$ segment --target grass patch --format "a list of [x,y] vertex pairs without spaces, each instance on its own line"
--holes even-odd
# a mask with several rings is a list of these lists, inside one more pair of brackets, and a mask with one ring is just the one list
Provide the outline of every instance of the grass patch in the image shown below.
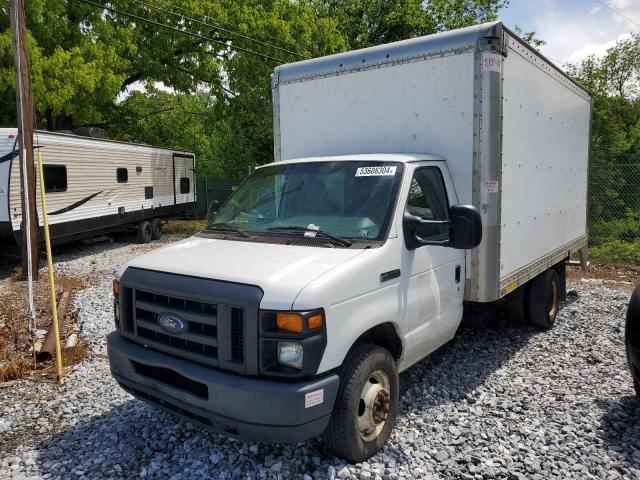
[[632,242],[627,242],[619,240],[615,240],[593,246],[589,248],[589,255],[590,259],[608,263],[622,263],[640,266],[640,240],[636,240]]
[[188,236],[193,235],[203,230],[207,224],[207,220],[169,220],[163,228],[165,234],[174,235],[184,236]]

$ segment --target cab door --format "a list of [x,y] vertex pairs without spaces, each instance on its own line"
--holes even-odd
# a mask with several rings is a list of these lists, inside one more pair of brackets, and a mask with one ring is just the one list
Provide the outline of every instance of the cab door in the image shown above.
[[[458,327],[462,317],[465,270],[465,251],[437,245],[429,245],[410,250],[403,241],[403,250],[402,271],[409,272],[407,297],[407,316],[411,350],[410,354],[412,363],[427,355],[451,339]],[[449,221],[449,207],[457,202],[452,182],[444,162],[422,162],[412,166],[411,181],[405,203],[405,211],[426,220]],[[449,238],[449,225],[427,225],[420,228],[419,235],[423,240],[444,241]]]
[[174,204],[190,203],[195,201],[195,159],[193,155],[177,154],[173,154],[173,161],[174,183]]

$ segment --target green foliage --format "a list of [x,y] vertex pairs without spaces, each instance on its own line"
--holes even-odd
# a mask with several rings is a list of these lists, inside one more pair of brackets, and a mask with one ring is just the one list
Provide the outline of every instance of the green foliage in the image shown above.
[[614,240],[606,243],[591,247],[589,251],[589,257],[594,260],[611,263],[620,263],[636,265],[640,266],[640,239],[633,242],[626,242],[618,240]]
[[542,46],[546,45],[547,43],[546,41],[537,37],[535,31],[525,32],[516,24],[514,27],[514,32],[533,47],[538,50]]
[[420,0],[313,0],[320,15],[333,18],[337,22],[339,30],[347,39],[352,49],[361,48],[472,25],[497,19],[497,10],[507,4],[507,0],[431,0],[427,3]]
[[592,257],[599,260],[624,262],[640,264],[640,45],[640,34],[634,34],[628,40],[620,41],[601,58],[589,57],[577,66],[570,66],[569,71],[592,93],[593,103],[592,130],[592,149],[589,205],[590,243],[595,246],[591,249]]
[[[272,120],[270,75],[277,64],[339,52],[344,50],[408,38],[494,19],[504,0],[324,0],[222,0],[215,2],[204,0],[93,0],[108,7],[193,33],[196,37],[138,20],[117,11],[102,9],[74,0],[30,0],[26,5],[36,115],[39,127],[56,130],[88,126],[105,127],[112,138],[194,151],[198,156],[199,174],[239,177],[245,175],[255,166],[272,160]],[[0,125],[15,125],[15,83],[7,6],[0,6]],[[234,48],[253,50],[276,59],[262,58]],[[168,86],[170,93],[155,89],[156,85]],[[262,40],[262,44],[252,42],[242,35]]]
[[600,220],[590,225],[589,233],[590,235],[590,245],[596,245],[603,244],[613,240],[627,242],[640,240],[640,210],[633,211],[629,209],[623,218],[616,218],[609,220]]

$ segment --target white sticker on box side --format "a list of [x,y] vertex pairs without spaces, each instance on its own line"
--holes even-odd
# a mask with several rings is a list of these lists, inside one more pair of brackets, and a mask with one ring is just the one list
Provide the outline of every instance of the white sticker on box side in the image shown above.
[[501,72],[502,55],[490,52],[484,52],[482,58],[482,72]]
[[324,389],[314,391],[305,394],[305,408],[309,408],[318,405],[322,404],[324,399]]
[[494,180],[495,181],[487,181],[483,182],[482,187],[483,191],[487,193],[497,193],[499,190],[499,182]]
[[361,167],[357,169],[355,177],[374,176],[394,176],[396,173],[397,166],[373,166],[371,167]]

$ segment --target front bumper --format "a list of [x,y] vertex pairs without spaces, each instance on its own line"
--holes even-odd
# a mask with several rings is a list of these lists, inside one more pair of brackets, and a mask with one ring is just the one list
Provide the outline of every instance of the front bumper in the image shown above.
[[112,375],[126,391],[138,398],[207,428],[246,440],[294,443],[320,435],[327,428],[339,385],[339,378],[336,373],[306,381],[276,381],[233,374],[191,362],[156,351],[122,338],[117,331],[107,336],[107,349]]

